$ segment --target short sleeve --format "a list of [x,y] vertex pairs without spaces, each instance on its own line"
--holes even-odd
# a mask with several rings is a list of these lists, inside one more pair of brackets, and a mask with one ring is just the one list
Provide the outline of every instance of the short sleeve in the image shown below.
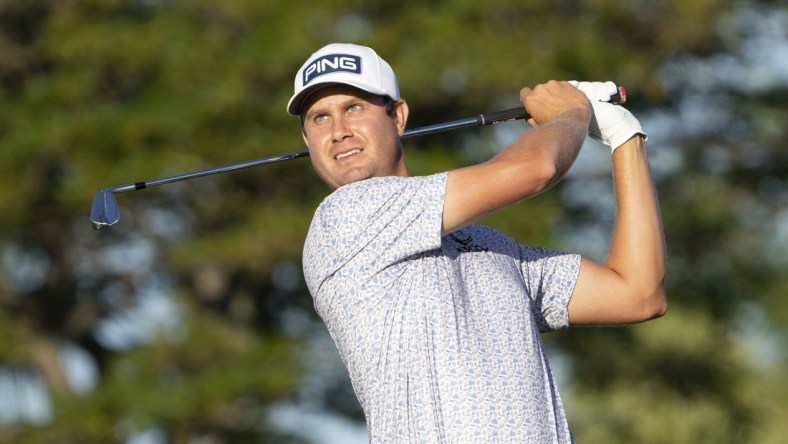
[[569,254],[549,249],[521,245],[520,249],[522,270],[532,307],[539,331],[547,332],[569,327],[568,306],[579,273],[581,256],[576,254]]
[[314,297],[327,279],[339,275],[351,286],[359,284],[392,264],[419,253],[439,248],[441,244],[441,225],[447,173],[429,176],[411,177],[386,177],[370,179],[346,185],[338,189],[323,202],[316,211],[305,243],[303,259],[304,273],[310,291]]

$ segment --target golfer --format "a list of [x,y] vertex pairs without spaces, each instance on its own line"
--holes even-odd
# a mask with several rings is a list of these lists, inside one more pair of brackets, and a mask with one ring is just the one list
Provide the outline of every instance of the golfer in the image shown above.
[[[667,307],[664,290],[665,256],[660,214],[646,154],[645,135],[634,116],[621,107],[604,102],[612,94],[607,83],[553,81],[520,91],[520,98],[529,115],[530,130],[488,162],[428,176],[411,177],[400,142],[409,112],[391,67],[370,48],[347,44],[331,44],[314,53],[298,71],[288,112],[301,118],[303,138],[318,176],[334,190],[317,209],[306,240],[303,257],[304,274],[317,311],[337,345],[364,413],[371,442],[456,443],[496,442],[563,443],[574,442],[539,333],[580,325],[637,323],[663,315]],[[610,145],[618,211],[608,258],[603,265],[574,254],[525,245],[496,230],[473,224],[476,219],[550,189],[566,174],[588,134]]]

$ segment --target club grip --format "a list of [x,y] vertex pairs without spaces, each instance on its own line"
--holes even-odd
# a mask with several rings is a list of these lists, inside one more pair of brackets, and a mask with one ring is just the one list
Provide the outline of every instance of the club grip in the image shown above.
[[529,115],[523,106],[513,108],[499,111],[490,112],[480,115],[476,117],[478,126],[484,126],[515,120],[527,119]]
[[[491,112],[479,115],[476,118],[476,122],[478,126],[485,126],[515,120],[528,119],[530,116],[522,106],[504,110]],[[619,105],[626,103],[627,99],[627,94],[626,89],[622,86],[617,86],[617,93],[611,96],[608,103]]]

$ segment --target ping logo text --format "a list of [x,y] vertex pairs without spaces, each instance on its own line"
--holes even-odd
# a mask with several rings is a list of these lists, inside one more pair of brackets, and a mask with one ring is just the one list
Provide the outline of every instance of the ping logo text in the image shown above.
[[361,74],[361,62],[360,57],[351,55],[341,54],[331,54],[319,58],[314,61],[303,70],[303,84],[306,85],[317,77],[334,72],[348,72],[357,74]]

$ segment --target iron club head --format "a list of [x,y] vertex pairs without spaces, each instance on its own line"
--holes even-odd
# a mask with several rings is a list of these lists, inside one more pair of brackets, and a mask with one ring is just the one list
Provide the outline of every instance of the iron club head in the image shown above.
[[118,222],[120,217],[119,208],[115,198],[113,189],[105,189],[98,192],[95,197],[92,205],[90,218],[94,229],[98,230],[104,228],[111,226]]

